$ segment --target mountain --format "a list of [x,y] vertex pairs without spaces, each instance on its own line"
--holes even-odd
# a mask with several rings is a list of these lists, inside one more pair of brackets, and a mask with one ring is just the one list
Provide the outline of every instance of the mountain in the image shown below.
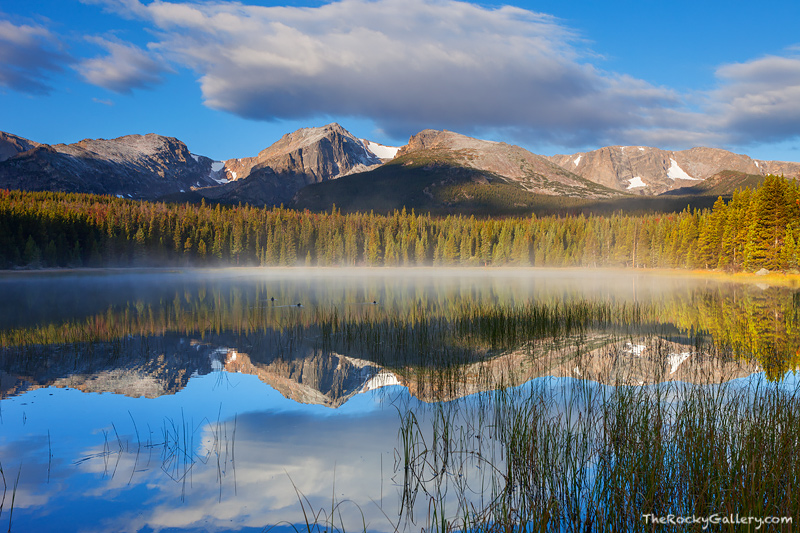
[[[328,210],[334,205],[346,211],[390,212],[404,207],[434,214],[499,215],[555,214],[616,210],[673,211],[679,203],[685,208],[685,195],[700,208],[708,199],[740,187],[756,185],[766,174],[800,175],[800,163],[754,160],[747,156],[707,147],[674,152],[647,147],[610,146],[590,152],[544,157],[510,144],[481,140],[452,132],[427,129],[412,136],[404,147],[391,147],[356,137],[334,122],[323,127],[305,128],[287,134],[255,156],[219,161],[191,153],[181,140],[154,134],[130,135],[113,139],[86,139],[77,143],[48,145],[0,131],[0,188],[108,194],[126,198],[183,202],[204,199],[214,202],[272,206],[282,204],[301,209]],[[640,196],[654,196],[669,193],[658,205]]]
[[0,187],[14,189],[110,194],[135,198],[154,199],[164,194],[185,192],[192,188],[218,184],[214,161],[208,158],[191,154],[184,143],[174,138],[151,134],[126,136],[115,139],[86,139],[73,144],[42,145],[7,133],[0,136],[0,152],[11,155],[0,161]]
[[695,182],[692,186],[675,189],[662,193],[662,196],[711,196],[715,198],[721,196],[731,196],[736,189],[748,188],[753,189],[759,186],[765,179],[765,175],[755,174],[751,174],[730,170],[724,170],[701,181]]
[[[434,368],[399,365],[403,370],[391,370],[373,362],[304,345],[290,354],[261,349],[248,353],[232,348],[220,338],[212,342],[168,334],[161,337],[129,339],[121,351],[111,343],[97,343],[78,360],[70,351],[52,351],[45,364],[27,354],[4,350],[0,372],[0,400],[44,387],[66,387],[88,392],[107,392],[134,397],[154,398],[174,394],[184,389],[193,377],[221,371],[253,375],[286,397],[300,403],[340,407],[357,394],[392,385],[403,385],[414,396],[425,402],[447,401],[492,389],[500,383],[510,386],[519,386],[535,378],[547,376],[578,378],[608,385],[637,385],[676,381],[691,383],[723,382],[764,371],[757,363],[719,357],[698,351],[695,346],[675,342],[659,337],[650,337],[632,342],[604,340],[594,350],[566,357],[558,350],[535,355],[523,348],[499,353],[476,362],[459,364],[455,375],[452,368],[439,369],[445,379],[437,379]],[[235,341],[235,336],[223,334],[226,340]],[[152,346],[158,346],[158,354],[152,353]]]
[[545,158],[513,145],[476,139],[448,131],[424,130],[410,138],[407,145],[399,149],[392,160],[372,170],[341,178],[336,181],[312,185],[299,190],[292,205],[299,209],[328,210],[333,204],[347,211],[366,210],[382,212],[405,208],[438,213],[508,214],[527,213],[541,205],[561,202],[557,197],[585,199],[609,198],[619,196],[618,192],[590,181],[562,168]]
[[800,172],[800,163],[755,160],[745,155],[737,154],[722,149],[699,147],[681,151],[667,151],[650,147],[632,146],[611,146],[589,152],[551,156],[549,160],[568,170],[594,182],[616,190],[645,195],[653,195],[679,189],[692,193],[704,189],[686,189],[696,186],[698,182],[727,170],[741,173],[759,175],[775,174],[796,177]]
[[367,144],[354,136],[338,124],[334,123],[322,127],[301,129],[286,135],[254,157],[225,160],[224,171],[231,183],[203,190],[199,193],[210,199],[231,202],[243,202],[268,205],[288,204],[299,190],[308,185],[335,179],[381,165],[381,159],[367,148]]
[[4,132],[0,132],[0,162],[4,161],[18,154],[19,153],[27,151],[39,146],[39,143]]
[[497,142],[476,139],[448,131],[424,130],[410,138],[409,143],[398,151],[394,163],[413,167],[415,160],[422,161],[427,165],[434,167],[456,167],[474,170],[504,179],[508,182],[517,184],[526,190],[534,193],[589,198],[599,198],[617,195],[613,192],[554,164],[546,158],[532,153],[518,146]]

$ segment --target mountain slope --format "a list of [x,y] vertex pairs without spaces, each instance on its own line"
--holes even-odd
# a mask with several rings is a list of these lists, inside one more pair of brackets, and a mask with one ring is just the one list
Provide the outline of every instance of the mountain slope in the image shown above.
[[[130,135],[111,140],[99,139],[88,139],[72,144],[48,145],[28,142],[32,147],[26,150],[22,150],[0,162],[0,187],[14,189],[59,191],[123,195],[136,198],[155,199],[162,195],[187,191],[193,187],[215,184],[212,159],[192,155],[184,143],[176,139],[152,134],[142,135]],[[19,148],[27,148],[25,144],[19,143]],[[7,152],[11,143],[5,142]]]
[[0,131],[0,162],[4,161],[18,154],[19,153],[27,151],[39,146],[39,143],[8,133]]
[[264,205],[276,205],[289,202],[300,189],[308,185],[335,179],[350,174],[366,170],[381,164],[381,159],[367,149],[362,141],[335,123],[322,127],[301,129],[286,135],[254,157],[226,160],[224,171],[232,183],[199,192],[210,199],[231,202],[239,201]]
[[700,148],[675,152],[646,147],[608,147],[585,153],[544,157],[513,145],[476,139],[448,131],[424,130],[410,137],[408,144],[400,148],[385,146],[356,137],[336,123],[316,128],[304,128],[286,135],[254,157],[216,161],[190,153],[185,144],[176,139],[157,135],[130,135],[114,139],[88,139],[72,144],[47,145],[0,131],[0,188],[108,194],[138,199],[184,202],[204,199],[225,203],[243,203],[258,206],[288,205],[326,211],[334,204],[346,210],[387,212],[404,207],[444,214],[452,213],[493,215],[558,212],[584,210],[590,204],[649,210],[657,199],[640,197],[669,193],[666,203],[675,203],[677,194],[700,197],[728,194],[735,188],[757,183],[766,174],[800,175],[800,163],[755,160],[720,149]]
[[556,155],[549,158],[552,162],[585,178],[613,189],[637,194],[652,195],[678,189],[687,190],[700,182],[725,170],[757,175],[780,174],[790,177],[800,174],[800,163],[754,160],[747,156],[720,149],[699,147],[681,151],[667,151],[649,147],[612,146],[589,152],[566,155]]
[[424,130],[410,138],[409,143],[399,150],[394,161],[406,165],[412,165],[417,161],[422,161],[427,164],[451,166],[477,170],[504,178],[510,183],[516,183],[532,193],[588,198],[601,198],[616,196],[615,192],[588,180],[551,162],[547,158],[532,153],[518,146],[476,139],[448,131]]
[[725,170],[698,182],[693,186],[674,189],[661,194],[664,196],[677,196],[681,195],[690,196],[704,195],[716,197],[721,196],[730,196],[737,189],[749,188],[753,189],[757,187],[765,180],[765,176],[758,174],[751,174],[729,170]]
[[447,131],[424,130],[410,139],[391,161],[373,170],[306,187],[298,191],[291,206],[301,209],[328,210],[334,205],[346,211],[369,211],[386,212],[404,208],[442,214],[455,213],[485,215],[527,214],[549,205],[577,205],[577,199],[617,197],[619,193],[568,172],[547,160],[516,146],[475,139]]

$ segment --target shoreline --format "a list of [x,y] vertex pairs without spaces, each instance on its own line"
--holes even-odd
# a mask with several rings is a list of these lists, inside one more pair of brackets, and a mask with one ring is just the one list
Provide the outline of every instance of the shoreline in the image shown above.
[[497,267],[485,266],[414,266],[410,267],[330,266],[222,266],[218,267],[198,266],[154,266],[150,267],[90,267],[68,268],[18,269],[0,269],[0,277],[48,275],[94,274],[103,275],[158,273],[167,274],[213,272],[223,271],[257,273],[305,272],[309,274],[318,273],[339,273],[344,277],[369,273],[376,275],[401,271],[411,274],[426,274],[462,272],[466,274],[492,274],[496,275],[509,274],[524,275],[525,273],[548,272],[578,273],[587,271],[598,272],[613,272],[651,276],[682,277],[745,284],[760,284],[793,288],[800,288],[800,273],[772,272],[762,275],[751,272],[727,272],[715,270],[656,268],[605,267],[523,267],[501,266]]

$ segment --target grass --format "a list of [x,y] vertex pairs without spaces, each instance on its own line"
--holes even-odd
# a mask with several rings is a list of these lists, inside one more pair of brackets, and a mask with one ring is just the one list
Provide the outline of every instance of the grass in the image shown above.
[[[562,391],[543,380],[529,388],[501,389],[457,402],[439,403],[418,409],[399,410],[395,471],[401,478],[399,509],[383,509],[385,515],[399,517],[388,525],[396,531],[451,532],[513,531],[600,532],[701,530],[680,525],[655,526],[645,517],[710,517],[797,518],[800,508],[796,487],[800,479],[800,389],[765,383],[688,385],[677,383],[648,387],[616,386],[606,387],[575,380]],[[748,530],[739,524],[715,524],[710,531],[755,531],[755,521]],[[312,520],[298,531],[324,531],[331,517],[326,514],[323,527]],[[305,517],[318,517],[298,492]],[[763,531],[790,531],[791,525],[759,527]],[[345,531],[343,523],[333,530]]]
[[279,526],[287,526],[297,533],[303,532],[310,533],[344,533],[348,530],[341,510],[346,505],[353,505],[361,516],[361,530],[367,532],[367,526],[363,512],[357,504],[348,500],[338,501],[335,497],[335,471],[330,507],[315,509],[310,501],[297,487],[292,479],[288,476],[299,503],[303,517],[303,521],[300,525],[289,522],[282,522],[262,528],[262,533],[267,533]]
[[[153,450],[160,452],[160,463],[158,467],[168,479],[181,486],[181,500],[185,498],[187,486],[191,485],[191,475],[195,467],[202,464],[216,466],[216,480],[219,487],[219,501],[222,501],[224,479],[229,475],[233,477],[234,494],[236,490],[235,450],[237,417],[234,417],[232,424],[221,420],[221,411],[215,422],[204,417],[198,424],[186,419],[182,409],[180,419],[164,417],[160,430],[156,433],[150,430],[145,440],[141,438],[136,422],[129,412],[136,441],[126,436],[120,436],[115,424],[111,424],[114,436],[109,443],[109,430],[103,430],[104,442],[102,451],[85,456],[74,461],[75,465],[101,460],[104,462],[104,476],[108,476],[112,479],[117,476],[118,467],[125,455],[133,457],[128,483],[131,484],[136,474],[150,470]],[[113,468],[109,467],[113,459]]]
[[[8,515],[8,532],[11,533],[14,509],[22,468],[20,465],[12,491]],[[6,501],[8,490],[8,485],[4,471],[2,467],[2,463],[0,461],[0,479],[2,479],[3,485],[3,493],[2,498],[0,501],[0,516],[1,518]]]
[[[800,501],[797,491],[800,475],[800,385],[770,383],[757,374],[750,380],[723,383],[713,376],[698,384],[671,382],[646,386],[602,385],[587,380],[542,378],[520,387],[492,389],[456,400],[426,404],[394,402],[398,417],[394,472],[398,490],[397,508],[383,508],[386,525],[331,523],[339,504],[332,498],[331,511],[314,510],[301,493],[297,493],[306,523],[293,526],[297,531],[387,530],[433,532],[612,532],[701,530],[702,525],[654,525],[645,517],[710,517],[797,518],[800,514]],[[709,531],[756,531],[755,522],[749,528],[736,524],[711,524]],[[440,369],[452,387],[470,387],[445,369]],[[761,526],[760,531],[791,531],[791,524]],[[667,359],[668,348],[657,356]]]

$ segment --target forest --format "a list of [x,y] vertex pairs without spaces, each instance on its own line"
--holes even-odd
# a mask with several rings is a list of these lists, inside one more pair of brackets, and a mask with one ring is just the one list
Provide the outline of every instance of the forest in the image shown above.
[[610,267],[716,269],[727,271],[792,271],[798,268],[798,241],[800,237],[800,189],[796,181],[769,175],[757,189],[739,189],[728,199],[719,198],[710,209],[686,209],[679,213],[630,215],[620,212],[607,216],[581,215],[482,218],[462,216],[437,217],[404,210],[385,215],[370,213],[315,212],[276,208],[149,202],[82,194],[0,190],[0,268],[52,268],[154,266],[489,266]]

